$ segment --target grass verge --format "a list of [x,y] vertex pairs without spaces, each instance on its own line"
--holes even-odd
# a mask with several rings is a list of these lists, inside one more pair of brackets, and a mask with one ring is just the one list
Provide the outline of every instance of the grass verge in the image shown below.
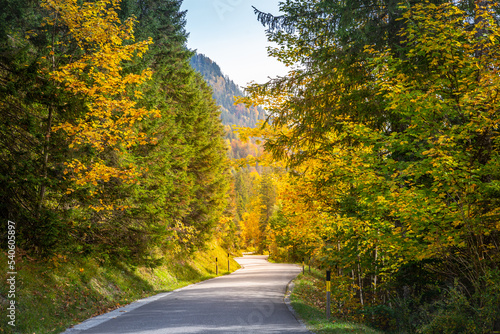
[[304,322],[310,331],[319,334],[330,333],[341,334],[348,333],[371,334],[381,334],[381,332],[370,328],[362,324],[354,323],[334,318],[326,319],[325,304],[326,295],[323,288],[324,282],[323,273],[311,268],[311,274],[306,270],[305,274],[300,274],[294,281],[295,286],[290,297],[291,304],[295,312]]
[[[16,290],[15,302],[16,312],[15,327],[8,324],[7,311],[9,286],[5,283],[0,286],[0,306],[2,318],[0,322],[0,333],[34,333],[38,334],[51,333],[61,333],[67,328],[93,316],[101,314],[143,298],[162,292],[170,291],[196,282],[215,277],[215,258],[219,258],[219,275],[227,274],[227,253],[214,243],[210,250],[196,253],[192,258],[176,256],[169,259],[162,266],[152,269],[141,267],[132,267],[122,264],[103,262],[96,258],[68,258],[57,256],[47,262],[38,262],[25,259],[17,259],[16,264],[17,273],[15,286]],[[5,254],[0,253],[0,275],[4,283],[7,278],[7,258]],[[230,263],[231,271],[238,269],[239,265],[231,258]]]

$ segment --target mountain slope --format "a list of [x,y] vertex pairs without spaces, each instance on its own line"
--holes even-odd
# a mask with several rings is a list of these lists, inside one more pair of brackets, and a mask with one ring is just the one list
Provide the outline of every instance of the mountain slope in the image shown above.
[[220,107],[222,124],[227,125],[233,125],[251,127],[255,127],[258,119],[265,119],[265,113],[263,109],[254,107],[248,108],[241,104],[234,105],[234,96],[244,96],[243,91],[230,78],[223,74],[222,70],[216,63],[206,56],[202,54],[195,54],[191,60],[191,66],[197,71],[201,73],[205,80],[213,88],[213,96],[217,103]]

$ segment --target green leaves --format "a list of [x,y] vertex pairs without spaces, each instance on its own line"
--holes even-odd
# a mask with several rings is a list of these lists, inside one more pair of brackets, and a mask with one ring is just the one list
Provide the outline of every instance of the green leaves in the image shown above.
[[[481,277],[500,260],[499,235],[497,228],[499,201],[493,197],[500,170],[498,129],[499,49],[497,6],[486,0],[469,9],[464,3],[434,1],[395,6],[394,2],[382,2],[370,7],[365,1],[342,2],[320,1],[306,4],[302,1],[289,1],[281,6],[285,13],[276,23],[288,19],[295,30],[293,34],[275,25],[270,35],[280,46],[273,54],[302,69],[263,85],[250,86],[251,100],[271,106],[265,147],[273,156],[293,169],[285,181],[291,186],[282,191],[282,212],[295,236],[303,237],[308,232],[316,242],[313,252],[323,259],[322,265],[339,268],[339,275],[351,280],[360,305],[367,303],[363,296],[370,292],[374,305],[384,293],[393,294],[391,276],[412,259],[431,262],[438,258],[442,265],[431,268],[449,278],[458,278],[472,290],[480,288]],[[329,24],[314,24],[323,19]]]
[[[166,252],[190,252],[202,246],[212,235],[226,205],[227,183],[225,151],[218,111],[207,86],[188,64],[192,53],[185,48],[186,37],[184,15],[177,0],[118,1],[112,0],[84,2],[47,0],[39,7],[19,1],[20,9],[0,25],[0,35],[7,34],[13,38],[0,41],[2,53],[0,79],[0,147],[2,198],[0,209],[3,215],[19,223],[19,246],[43,256],[53,251],[60,253],[99,254],[104,258],[118,258],[133,263],[157,263]],[[143,21],[136,21],[134,14]]]

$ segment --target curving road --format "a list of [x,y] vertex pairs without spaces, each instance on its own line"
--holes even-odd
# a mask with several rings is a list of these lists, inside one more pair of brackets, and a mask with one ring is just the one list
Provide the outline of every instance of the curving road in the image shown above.
[[151,298],[105,315],[91,319],[63,333],[108,334],[119,334],[132,333],[136,334],[225,333],[311,333],[298,322],[283,301],[287,284],[301,271],[299,266],[288,264],[275,264],[267,262],[267,256],[246,256],[236,259],[243,268],[230,275],[219,277]]

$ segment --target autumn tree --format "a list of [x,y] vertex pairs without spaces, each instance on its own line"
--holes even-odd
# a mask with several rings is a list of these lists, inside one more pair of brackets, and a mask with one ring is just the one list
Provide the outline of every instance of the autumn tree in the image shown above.
[[[74,39],[81,53],[77,59],[65,65],[49,69],[49,76],[73,94],[85,96],[88,100],[87,104],[88,112],[75,122],[67,122],[53,126],[55,131],[62,130],[71,138],[70,148],[88,147],[98,153],[109,151],[119,152],[139,144],[144,144],[148,141],[146,133],[137,132],[134,125],[145,117],[160,116],[159,111],[136,107],[135,98],[140,98],[142,94],[136,87],[151,78],[151,72],[146,70],[138,74],[131,73],[123,75],[124,61],[131,61],[134,56],[141,57],[147,50],[152,40],[125,45],[126,40],[134,40],[133,31],[134,20],[130,19],[122,25],[115,10],[119,1],[102,1],[94,3],[84,3],[81,7],[74,1],[59,2],[50,0],[42,3],[43,7],[53,11],[52,17],[46,21],[49,26],[55,26],[59,19]],[[137,175],[134,167],[128,168],[111,166],[102,159],[87,164],[75,159],[67,165],[67,170],[75,184],[79,186],[89,184],[97,185],[99,181],[109,182],[112,178],[128,180]],[[53,45],[61,42],[54,39]],[[52,49],[49,54],[56,53]],[[104,207],[96,207],[97,211]]]
[[225,150],[218,110],[211,96],[211,91],[189,64],[192,53],[186,49],[185,13],[180,10],[180,1],[102,1],[92,2],[44,1],[41,7],[19,1],[17,6],[9,2],[9,11],[1,25],[2,42],[1,103],[2,113],[0,129],[1,136],[2,182],[6,190],[1,205],[2,214],[19,223],[20,246],[28,250],[37,250],[41,253],[66,252],[85,255],[98,254],[104,259],[117,256],[124,260],[151,265],[159,264],[164,254],[185,250],[186,254],[203,246],[219,226],[221,214],[226,206],[227,184]]
[[[386,109],[405,118],[409,123],[406,129],[394,133],[386,142],[391,151],[403,149],[416,157],[399,166],[399,174],[392,177],[406,183],[405,187],[393,192],[405,197],[406,208],[403,212],[401,232],[419,235],[432,251],[427,255],[442,258],[442,265],[435,268],[451,279],[459,277],[468,294],[475,295],[477,307],[485,307],[496,294],[486,279],[498,270],[498,221],[495,217],[499,205],[493,190],[498,178],[498,166],[496,138],[498,134],[497,100],[494,93],[498,85],[496,70],[497,66],[499,30],[495,8],[492,4],[483,3],[476,7],[474,25],[463,19],[469,15],[453,4],[433,5],[416,5],[405,17],[410,25],[402,34],[408,43],[404,59],[397,59],[386,52],[376,53],[373,61],[381,93],[389,103]],[[482,318],[482,324],[475,323],[477,332],[488,331],[498,316],[489,317],[486,312],[476,315]],[[487,297],[483,291],[490,291]]]
[[[252,96],[247,102],[267,105],[271,111],[268,123],[273,131],[268,131],[265,147],[277,159],[286,162],[297,180],[310,180],[296,189],[299,196],[283,206],[283,219],[300,229],[300,217],[310,213],[322,219],[302,228],[313,232],[314,252],[321,254],[323,265],[335,269],[339,289],[347,293],[339,301],[348,311],[350,300],[367,310],[394,296],[415,301],[410,313],[420,312],[426,303],[434,307],[447,298],[445,293],[437,303],[438,290],[443,289],[474,298],[463,297],[471,307],[485,308],[466,324],[479,332],[486,332],[495,326],[496,313],[485,305],[493,305],[498,297],[492,278],[497,274],[498,241],[496,219],[497,205],[490,192],[496,178],[496,109],[497,9],[487,2],[478,2],[478,7],[466,2],[435,2],[399,4],[391,1],[376,3],[369,1],[340,2],[334,1],[289,1],[280,5],[284,15],[277,17],[257,11],[259,20],[269,28],[268,36],[280,46],[269,53],[295,68],[285,77],[247,88]],[[460,318],[447,329],[458,328],[465,315],[448,311],[415,322],[399,313],[396,323],[400,330],[414,331],[424,325],[439,331],[440,322],[447,316]],[[457,279],[463,287],[457,290],[449,283]]]

